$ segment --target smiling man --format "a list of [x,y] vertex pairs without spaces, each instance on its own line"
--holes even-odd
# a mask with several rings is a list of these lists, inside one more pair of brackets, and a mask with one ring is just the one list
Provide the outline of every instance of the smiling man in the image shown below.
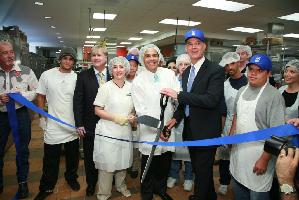
[[90,69],[81,72],[78,76],[75,89],[74,96],[74,105],[73,107],[75,120],[75,124],[79,135],[83,140],[84,163],[85,169],[87,186],[86,191],[86,196],[91,196],[94,194],[96,185],[98,180],[98,171],[95,167],[93,160],[94,141],[95,133],[95,128],[97,123],[100,118],[95,115],[93,103],[98,92],[98,88],[106,82],[110,80],[110,76],[106,67],[108,53],[107,49],[99,46],[93,46],[91,54],[91,59],[92,65]]
[[[141,48],[140,53],[139,61],[145,69],[135,78],[132,84],[132,97],[135,109],[138,116],[147,115],[159,119],[161,114],[160,99],[161,97],[160,90],[165,87],[170,88],[178,92],[180,87],[174,72],[169,69],[159,67],[159,63],[162,59],[162,55],[159,48],[152,43]],[[145,178],[141,185],[141,200],[152,200],[154,193],[160,196],[162,200],[173,200],[166,192],[167,179],[170,167],[172,154],[176,148],[172,147],[166,147],[158,146],[155,150],[151,165]],[[149,127],[142,124],[140,124],[140,141],[154,141],[156,136],[156,128]],[[150,154],[152,146],[141,142],[139,145],[139,150],[142,154],[141,163],[141,175],[145,168],[147,160]],[[174,104],[169,100],[165,109],[164,124],[172,117],[174,109]],[[168,141],[174,141],[174,135],[171,135]]]
[[[167,88],[162,90],[161,93],[171,97],[179,102],[179,106],[174,115],[174,119],[168,122],[169,128],[180,122],[184,117],[184,123],[183,140],[196,140],[212,138],[220,136],[222,128],[221,125],[221,99],[223,95],[224,70],[217,65],[208,60],[204,55],[206,48],[205,38],[202,30],[198,29],[191,29],[185,33],[186,50],[191,59],[191,66],[187,67],[182,76],[182,83],[183,91],[178,93],[171,89]],[[189,147],[191,162],[194,174],[195,174],[194,189],[194,194],[189,197],[189,200],[216,200],[217,196],[214,188],[213,173],[213,165],[217,147],[213,146],[208,147]]]
[[[250,60],[248,64],[248,84],[240,89],[236,97],[234,108],[234,116],[230,133],[231,135],[236,134],[240,134],[281,125],[285,123],[285,112],[284,101],[282,96],[277,89],[273,87],[268,83],[268,79],[271,73],[272,66],[272,62],[266,55],[260,54],[255,54]],[[233,178],[232,184],[236,200],[247,200],[251,199],[260,200],[265,200],[269,199],[269,193],[272,183],[275,164],[270,154],[263,151],[264,143],[259,141],[257,142],[244,143],[233,145],[231,150],[230,161],[230,171]]]
[[[28,67],[22,65],[18,65],[15,61],[15,53],[12,44],[4,41],[0,41],[0,193],[3,193],[3,164],[4,151],[8,138],[8,136],[11,130],[7,110],[5,105],[10,99],[7,93],[14,92],[21,93],[24,97],[30,101],[34,100],[36,96],[36,90],[38,81],[33,71]],[[16,158],[17,166],[17,176],[19,187],[17,197],[19,199],[27,198],[29,194],[28,190],[27,181],[29,168],[29,164],[28,160],[29,156],[29,150],[28,146],[31,138],[31,120],[27,108],[20,104],[16,103],[16,112],[18,120],[20,143],[20,147],[18,155],[22,155]]]

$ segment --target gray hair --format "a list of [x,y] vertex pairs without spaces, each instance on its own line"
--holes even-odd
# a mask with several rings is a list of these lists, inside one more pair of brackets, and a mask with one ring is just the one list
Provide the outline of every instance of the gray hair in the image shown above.
[[96,52],[100,50],[101,51],[102,51],[105,56],[108,57],[108,50],[106,48],[96,45],[97,46],[93,46],[91,52],[93,54],[98,53]]
[[180,63],[185,62],[189,62],[187,63],[191,64],[191,60],[189,55],[187,54],[182,54],[178,56],[176,60],[176,66],[178,67]]
[[119,56],[117,57],[115,57],[109,61],[108,68],[109,74],[112,75],[112,70],[114,65],[119,64],[121,64],[125,69],[126,76],[130,71],[130,66],[129,62],[125,57]]
[[246,52],[250,58],[252,55],[252,51],[250,46],[246,45],[240,45],[238,46],[237,47],[235,52],[239,53],[240,52]]
[[13,47],[12,43],[6,40],[1,40],[0,42],[0,46],[7,45],[11,46],[12,47]]
[[147,50],[152,48],[156,50],[159,56],[158,64],[160,61],[164,61],[163,55],[161,54],[160,50],[156,45],[152,44],[147,44],[149,45],[146,45],[140,49],[139,56],[139,62],[144,68],[145,66],[143,59],[144,61],[144,55],[146,51]]
[[284,70],[285,69],[288,67],[295,67],[299,73],[299,60],[297,59],[296,59],[289,61],[285,66]]

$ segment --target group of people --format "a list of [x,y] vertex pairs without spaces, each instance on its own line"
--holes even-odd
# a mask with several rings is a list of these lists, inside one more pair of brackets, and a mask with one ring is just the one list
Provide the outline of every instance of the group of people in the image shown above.
[[[72,70],[77,58],[76,53],[72,48],[63,48],[59,55],[59,66],[44,72],[38,81],[30,68],[15,63],[12,44],[0,41],[0,192],[3,191],[3,164],[4,149],[10,129],[8,115],[5,105],[10,99],[7,94],[11,92],[18,92],[31,101],[36,97],[38,107],[45,110],[47,102],[48,113],[70,124],[74,124],[76,129],[49,119],[40,118],[40,123],[44,131],[44,152],[42,176],[36,200],[46,199],[53,192],[58,178],[59,162],[63,144],[65,152],[66,169],[64,175],[69,186],[75,191],[80,190],[77,172],[79,160],[79,140],[83,140],[84,164],[87,184],[86,196],[93,196],[98,186],[97,199],[106,200],[110,198],[114,178],[116,190],[126,197],[132,196],[125,183],[127,169],[131,167],[130,174],[135,179],[138,175],[138,160],[141,156],[141,174],[143,174],[153,145],[142,143],[137,145],[126,141],[138,140],[143,141],[155,141],[157,129],[143,124],[139,124],[137,118],[144,115],[159,119],[162,111],[160,103],[161,95],[168,96],[164,113],[163,123],[173,133],[166,137],[160,134],[160,141],[189,141],[215,138],[222,136],[240,134],[284,124],[289,119],[298,117],[299,61],[295,59],[286,65],[284,73],[287,86],[279,90],[271,86],[268,79],[271,74],[272,66],[271,60],[264,54],[252,55],[249,46],[238,47],[236,51],[226,53],[218,65],[203,56],[207,47],[203,31],[199,29],[191,29],[185,33],[186,53],[177,58],[175,65],[177,72],[159,66],[164,57],[157,46],[153,44],[146,45],[137,52],[132,52],[126,57],[116,57],[111,59],[106,67],[108,53],[105,48],[94,46],[91,53],[92,67],[76,75]],[[179,171],[182,159],[185,167],[184,189],[188,191],[195,190],[188,200],[217,200],[217,195],[214,187],[213,168],[217,146],[193,146],[189,147],[157,146],[146,175],[141,184],[141,200],[152,200],[154,194],[165,200],[174,199],[166,192],[168,187],[173,187],[179,180]],[[259,141],[218,147],[220,158],[220,187],[218,193],[225,195],[231,178],[235,199],[240,200],[246,199],[265,200],[270,199],[269,192],[271,188],[275,166],[275,158],[263,150],[263,143]],[[16,110],[19,126],[21,148],[16,150],[21,159],[17,159],[17,171],[19,187],[17,195],[19,199],[28,197],[28,162],[31,127],[27,108],[16,102]],[[282,198],[296,198],[293,177],[298,165],[299,155],[298,150],[289,149],[287,153],[283,150],[276,161],[277,177],[281,185]],[[297,127],[299,122],[293,119],[289,121]],[[286,174],[284,168],[290,172]]]

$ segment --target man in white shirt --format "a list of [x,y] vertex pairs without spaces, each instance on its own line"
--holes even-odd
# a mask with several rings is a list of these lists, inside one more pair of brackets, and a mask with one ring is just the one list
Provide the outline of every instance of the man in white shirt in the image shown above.
[[[43,169],[43,173],[41,178],[39,187],[40,191],[34,200],[42,200],[52,193],[58,179],[59,165],[62,144],[64,145],[65,153],[66,167],[65,178],[72,190],[77,191],[80,189],[80,185],[77,180],[77,173],[79,161],[79,139],[75,129],[59,123],[48,118],[44,136],[44,148]],[[37,91],[37,102],[39,108],[44,109],[47,100],[48,106],[48,113],[70,124],[75,124],[73,110],[73,98],[77,77],[77,75],[71,70],[76,61],[76,52],[71,48],[63,48],[59,56],[59,62],[60,66],[46,71],[41,75]]]
[[[161,113],[160,100],[161,95],[160,92],[162,88],[171,88],[179,92],[180,85],[173,71],[158,66],[162,58],[159,48],[152,44],[150,44],[143,47],[140,51],[139,61],[144,69],[134,80],[132,84],[132,96],[135,109],[138,116],[148,115],[158,119]],[[176,149],[173,147],[167,147],[157,146],[150,166],[147,174],[141,185],[141,200],[152,200],[154,193],[159,195],[164,200],[173,200],[166,192],[167,179],[171,163],[172,153]],[[140,124],[140,141],[154,141],[156,136],[156,129]],[[142,154],[141,167],[141,174],[143,173],[148,158],[151,151],[152,145],[142,143],[139,146],[139,150]],[[164,120],[165,124],[172,117],[174,110],[174,105],[170,99],[165,110]],[[168,141],[174,141],[174,135],[171,135]]]

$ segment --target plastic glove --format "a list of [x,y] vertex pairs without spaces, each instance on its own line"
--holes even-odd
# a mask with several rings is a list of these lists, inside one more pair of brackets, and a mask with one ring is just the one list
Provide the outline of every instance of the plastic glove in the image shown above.
[[42,116],[39,120],[39,124],[40,128],[44,131],[46,130],[46,125],[47,123],[45,118],[43,117]]
[[128,125],[128,118],[126,116],[120,115],[115,115],[113,118],[113,122],[114,122],[122,126],[124,125]]

